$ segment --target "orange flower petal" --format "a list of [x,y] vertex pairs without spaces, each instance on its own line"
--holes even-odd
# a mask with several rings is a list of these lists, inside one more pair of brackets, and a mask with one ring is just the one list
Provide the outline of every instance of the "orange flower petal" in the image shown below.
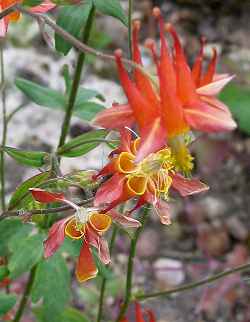
[[76,275],[79,282],[84,282],[90,279],[95,278],[98,272],[98,270],[96,267],[90,248],[89,244],[86,240],[82,245],[81,249],[76,268]]
[[67,224],[65,228],[65,234],[71,238],[74,239],[79,239],[83,237],[84,236],[85,226],[86,225],[82,225],[81,229],[80,229],[77,227],[78,225],[75,218],[72,218]]
[[132,154],[128,152],[124,152],[120,153],[119,157],[118,157],[116,165],[117,165],[117,170],[122,173],[126,174],[133,173],[135,170],[136,166],[134,162],[135,156]]
[[196,87],[198,87],[200,86],[202,70],[203,57],[204,53],[205,38],[203,37],[201,37],[200,44],[201,42],[200,49],[198,56],[197,56],[192,69],[192,77],[196,85]]
[[128,190],[137,195],[142,195],[145,193],[147,186],[148,180],[145,176],[139,175],[135,175],[137,176],[133,176],[129,177],[126,183]]
[[100,233],[102,233],[106,232],[109,228],[112,222],[112,220],[110,216],[106,214],[96,213],[92,213],[89,219],[90,226],[91,225],[94,230]]

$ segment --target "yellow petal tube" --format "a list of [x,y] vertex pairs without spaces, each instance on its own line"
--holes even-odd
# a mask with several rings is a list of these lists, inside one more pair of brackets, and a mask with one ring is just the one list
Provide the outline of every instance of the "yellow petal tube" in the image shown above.
[[141,139],[139,138],[135,139],[133,142],[132,140],[131,149],[132,154],[136,155],[136,154],[138,150]]
[[126,185],[130,193],[137,195],[143,195],[145,192],[147,188],[147,186],[148,180],[146,176],[140,175],[134,175],[129,177],[126,183]]
[[128,152],[121,152],[117,160],[117,170],[121,173],[127,174],[135,172],[136,166],[134,163],[135,156],[132,154]]
[[112,220],[110,216],[106,214],[96,213],[92,213],[89,218],[89,222],[93,229],[99,233],[102,233],[106,232],[109,228],[112,222]]
[[67,224],[65,228],[65,235],[66,235],[73,239],[78,239],[82,238],[85,232],[85,225],[80,225],[77,223],[75,218],[72,218]]

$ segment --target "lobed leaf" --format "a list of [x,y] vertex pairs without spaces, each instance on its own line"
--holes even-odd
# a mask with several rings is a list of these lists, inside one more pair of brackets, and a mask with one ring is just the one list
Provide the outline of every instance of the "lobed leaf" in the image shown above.
[[15,304],[16,302],[16,296],[12,294],[8,294],[1,292],[0,293],[0,317],[4,315],[10,311]]
[[16,247],[13,253],[10,258],[8,265],[8,268],[10,272],[9,278],[14,279],[18,277],[24,273],[28,271],[41,260],[43,253],[43,243],[44,235],[40,234],[36,234],[28,237],[20,241],[18,247]]
[[42,260],[38,265],[34,282],[31,293],[31,298],[33,303],[37,302],[41,299],[43,299],[42,314],[42,321],[47,322],[54,322],[61,321],[61,317],[63,310],[65,306],[69,300],[70,294],[70,275],[64,258],[58,253],[56,253],[51,257],[47,260]]

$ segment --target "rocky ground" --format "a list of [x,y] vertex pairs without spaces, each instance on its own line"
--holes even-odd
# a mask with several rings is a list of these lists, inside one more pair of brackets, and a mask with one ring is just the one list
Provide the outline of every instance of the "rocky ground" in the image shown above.
[[[205,277],[219,270],[246,262],[249,258],[250,240],[250,224],[249,220],[250,202],[250,137],[238,130],[234,133],[224,136],[203,137],[193,145],[193,153],[197,159],[195,172],[210,186],[210,191],[198,197],[172,201],[173,223],[169,228],[160,226],[155,216],[151,216],[151,223],[146,229],[139,242],[135,276],[135,288],[143,288],[149,291],[177,286],[184,282]],[[11,111],[22,103],[26,105],[21,112],[16,114],[9,126],[7,145],[15,147],[38,150],[53,150],[57,145],[63,114],[59,111],[54,111],[29,103],[12,84],[16,76],[27,78],[56,89],[64,89],[61,73],[63,65],[67,63],[72,67],[75,60],[75,52],[66,57],[59,56],[46,46],[39,34],[36,25],[25,20],[20,26],[12,26],[5,48],[6,76],[9,84],[7,92],[7,108]],[[221,71],[236,73],[238,83],[250,84],[249,71],[250,66],[249,23],[250,6],[248,1],[203,1],[199,0],[179,1],[166,1],[154,0],[154,4],[160,5],[167,19],[176,24],[191,61],[199,48],[199,35],[206,35],[208,42],[208,49],[216,46],[222,56],[219,67]],[[198,289],[169,298],[164,298],[146,302],[144,306],[151,307],[155,310],[159,322],[199,322],[203,321],[224,322],[250,322],[250,299],[249,284],[237,275],[235,279],[228,279],[209,288]],[[116,79],[114,67],[107,66],[106,62],[96,61],[95,65],[85,68],[82,83],[86,88],[96,89],[105,95],[107,107],[114,101],[121,101],[125,99]],[[86,157],[65,160],[62,166],[65,173],[75,169],[99,168],[106,161],[106,149],[101,153],[95,150]],[[107,51],[119,47],[124,47],[127,31],[111,18],[98,17],[98,26],[106,31],[112,40]],[[6,171],[7,181],[7,191],[10,195],[19,183],[33,174],[32,170],[18,166],[14,160],[7,159]],[[142,30],[143,38],[157,36],[154,24],[149,14],[152,3],[147,0],[135,2],[136,9],[134,16],[142,19],[145,25]],[[125,263],[127,250],[125,237],[118,241],[114,267],[118,276],[124,276]],[[75,117],[72,122],[72,130],[83,130],[87,125]],[[115,304],[111,296],[107,303],[113,308]],[[208,58],[211,51],[207,50]],[[36,45],[31,47],[31,42]]]

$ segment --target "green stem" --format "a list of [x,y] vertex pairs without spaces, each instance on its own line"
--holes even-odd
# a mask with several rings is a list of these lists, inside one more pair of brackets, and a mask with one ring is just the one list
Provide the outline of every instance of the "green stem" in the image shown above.
[[219,279],[221,279],[231,274],[248,270],[250,270],[250,263],[247,263],[247,264],[236,267],[225,271],[214,275],[205,279],[195,282],[184,285],[180,287],[164,291],[149,294],[139,295],[134,295],[133,297],[135,300],[142,301],[146,299],[153,298],[161,296],[168,296],[177,293],[189,290],[206,284],[211,283]]
[[128,38],[129,54],[129,58],[132,60],[133,55],[132,50],[132,18],[133,4],[133,0],[129,0],[128,18]]
[[[99,301],[99,305],[97,318],[96,322],[100,322],[102,318],[103,306],[105,292],[106,288],[106,284],[107,280],[104,276],[102,279],[102,281],[100,295]],[[117,234],[118,228],[119,227],[115,226],[112,233],[109,246],[110,254],[111,256],[112,254],[113,249],[114,245],[114,242]]]
[[28,301],[29,297],[31,291],[35,276],[37,266],[35,266],[31,269],[30,273],[22,298],[15,316],[13,320],[13,322],[19,322],[21,318],[25,308]]
[[[73,82],[69,96],[68,102],[67,104],[66,111],[63,123],[58,147],[60,147],[65,144],[66,137],[68,133],[71,119],[73,113],[74,105],[77,95],[78,88],[80,84],[81,76],[86,55],[85,53],[79,53],[76,68],[75,70]],[[88,43],[93,22],[95,13],[95,8],[96,7],[92,6],[82,35],[82,42],[84,43]]]
[[149,208],[145,208],[144,214],[141,222],[141,226],[137,229],[131,241],[127,268],[126,287],[125,299],[121,307],[120,311],[116,320],[116,322],[120,322],[122,318],[124,318],[125,315],[129,304],[131,300],[132,286],[133,271],[134,265],[134,258],[135,258],[137,242],[140,236],[140,235],[144,228],[147,218],[149,214]]
[[[6,143],[7,133],[7,125],[6,104],[6,100],[5,83],[4,62],[4,60],[3,49],[1,45],[0,57],[1,73],[2,99],[1,97],[2,105],[2,112],[3,120],[2,129],[3,127],[2,134],[2,140],[1,144],[3,148],[4,147]],[[4,151],[5,150],[1,149],[0,154],[0,166],[1,186],[1,207],[4,212],[6,210],[5,195],[5,160]]]

